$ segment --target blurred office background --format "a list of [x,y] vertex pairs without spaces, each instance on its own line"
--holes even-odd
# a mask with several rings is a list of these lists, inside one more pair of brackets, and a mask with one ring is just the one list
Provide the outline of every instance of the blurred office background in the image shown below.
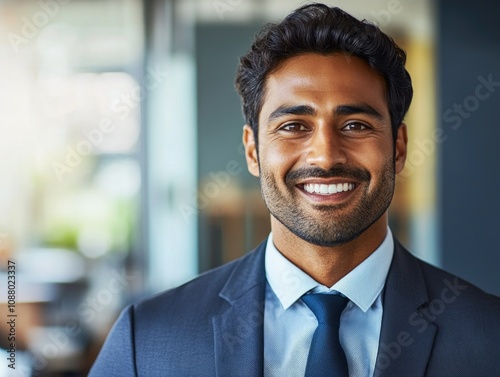
[[[0,1],[0,273],[2,318],[7,318],[7,261],[15,261],[17,276],[16,372],[7,368],[5,356],[0,364],[0,376],[85,376],[119,311],[128,303],[184,282],[203,271],[245,254],[269,233],[268,213],[260,197],[258,181],[247,173],[241,141],[242,114],[233,83],[238,57],[246,52],[256,31],[266,22],[280,19],[303,2],[279,0],[22,0]],[[402,242],[423,259],[453,271],[490,292],[500,294],[499,253],[495,238],[500,210],[499,147],[500,32],[496,20],[499,6],[487,1],[412,0],[327,0],[358,17],[370,20],[394,37],[408,52],[408,68],[414,80],[415,97],[408,118],[410,145],[407,167],[398,180],[397,192],[390,212],[392,228]],[[0,348],[9,349],[7,321],[0,321]]]

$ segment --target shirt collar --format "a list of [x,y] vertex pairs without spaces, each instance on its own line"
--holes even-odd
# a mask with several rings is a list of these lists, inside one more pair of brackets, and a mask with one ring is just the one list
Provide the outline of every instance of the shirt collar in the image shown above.
[[387,276],[394,252],[394,241],[389,227],[385,239],[381,244],[372,254],[340,280],[331,287],[327,287],[320,284],[284,257],[276,248],[272,240],[272,232],[268,238],[266,248],[265,263],[266,277],[270,286],[278,298],[285,311],[303,295],[310,290],[320,293],[328,293],[332,291],[340,292],[356,305],[364,312],[370,308],[382,290]]

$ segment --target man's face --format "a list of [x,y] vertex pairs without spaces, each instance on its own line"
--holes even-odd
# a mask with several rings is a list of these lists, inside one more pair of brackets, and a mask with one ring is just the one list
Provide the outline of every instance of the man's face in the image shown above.
[[355,239],[381,217],[386,211],[391,201],[394,190],[395,174],[403,169],[406,150],[406,129],[404,124],[400,129],[394,150],[391,126],[391,121],[386,101],[384,82],[380,75],[360,59],[339,54],[325,56],[316,54],[304,54],[287,60],[268,76],[263,104],[259,117],[259,152],[257,157],[252,131],[245,125],[244,140],[247,151],[247,160],[250,172],[260,178],[263,198],[272,216],[298,237],[308,242],[322,246],[337,246]]

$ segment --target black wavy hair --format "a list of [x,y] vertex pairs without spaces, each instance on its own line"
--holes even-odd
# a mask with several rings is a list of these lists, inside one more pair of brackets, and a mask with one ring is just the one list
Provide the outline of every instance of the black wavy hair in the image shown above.
[[250,125],[253,131],[256,143],[258,142],[258,119],[264,96],[266,79],[285,59],[305,53],[331,54],[339,53],[360,58],[366,62],[383,77],[386,88],[386,100],[391,120],[393,139],[396,140],[397,132],[411,103],[413,92],[410,75],[405,68],[406,54],[394,41],[376,26],[364,20],[360,21],[339,8],[316,3],[299,7],[278,24],[270,23],[264,26],[257,36],[249,52],[240,59],[235,82],[236,89],[241,98],[242,108],[246,123]]

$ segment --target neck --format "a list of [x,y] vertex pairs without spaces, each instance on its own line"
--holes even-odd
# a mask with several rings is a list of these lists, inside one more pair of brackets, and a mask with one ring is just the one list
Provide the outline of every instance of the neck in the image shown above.
[[291,232],[276,219],[271,215],[271,226],[273,234],[273,242],[277,249],[290,261],[322,285],[330,287],[346,275],[376,250],[383,241],[387,233],[387,226],[388,222],[386,213],[354,240],[339,246],[328,247],[315,245],[305,241],[295,235]]

